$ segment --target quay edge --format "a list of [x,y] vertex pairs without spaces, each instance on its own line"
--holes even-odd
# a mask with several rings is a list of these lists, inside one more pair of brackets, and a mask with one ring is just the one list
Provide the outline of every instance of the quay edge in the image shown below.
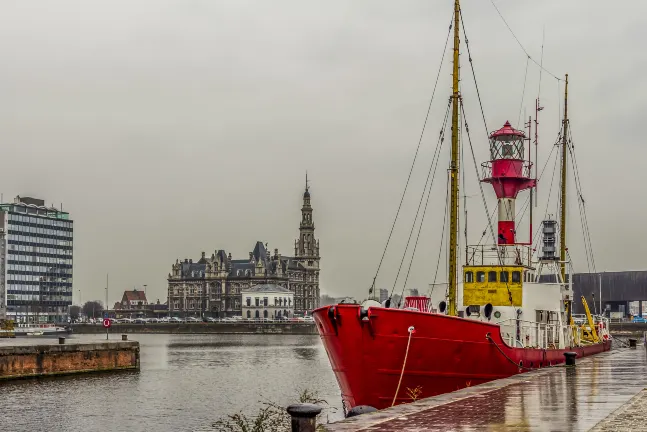
[[[314,323],[183,323],[177,324],[173,323],[169,324],[165,323],[154,323],[152,324],[113,324],[109,331],[114,334],[125,333],[168,334],[269,334],[292,335],[319,335]],[[78,324],[72,326],[73,334],[105,334],[106,329],[99,325],[95,325]]]
[[109,342],[57,344],[0,346],[0,381],[88,373],[119,371],[140,371],[140,349],[139,342],[133,341],[126,342]]

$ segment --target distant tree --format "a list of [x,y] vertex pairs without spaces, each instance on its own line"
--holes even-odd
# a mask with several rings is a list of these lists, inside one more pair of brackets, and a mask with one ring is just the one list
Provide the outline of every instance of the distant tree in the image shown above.
[[81,309],[81,307],[80,306],[72,305],[69,310],[69,315],[72,322],[73,322],[77,321],[80,315]]
[[104,309],[102,303],[98,301],[88,301],[83,305],[82,310],[86,317],[93,317],[91,318],[101,317]]
[[336,299],[332,297],[325,294],[324,294],[320,296],[320,301],[319,305],[322,306],[332,305],[336,303]]

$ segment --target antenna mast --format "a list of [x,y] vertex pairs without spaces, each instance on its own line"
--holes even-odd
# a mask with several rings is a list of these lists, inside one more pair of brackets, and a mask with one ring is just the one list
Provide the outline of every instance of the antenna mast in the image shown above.
[[561,196],[560,209],[561,213],[560,220],[560,250],[561,272],[562,282],[566,283],[566,207],[567,201],[566,197],[567,187],[567,156],[568,150],[567,146],[568,142],[567,138],[568,130],[568,113],[567,109],[568,97],[568,73],[565,76],[565,88],[564,111],[563,127],[562,148],[561,187]]
[[449,278],[448,303],[448,315],[457,316],[456,291],[457,293],[457,250],[459,199],[459,142],[458,140],[459,130],[459,48],[460,40],[459,36],[460,14],[460,7],[459,0],[455,0],[454,9],[454,35],[453,58],[452,89],[452,111],[451,162],[450,166],[451,186],[450,218],[449,259],[448,280]]

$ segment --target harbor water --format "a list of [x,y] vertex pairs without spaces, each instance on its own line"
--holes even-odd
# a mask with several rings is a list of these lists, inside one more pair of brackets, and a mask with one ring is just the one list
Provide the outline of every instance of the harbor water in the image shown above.
[[[94,430],[134,432],[141,431],[209,431],[219,418],[242,411],[251,416],[267,401],[286,406],[296,401],[301,389],[315,391],[331,405],[328,415],[331,421],[343,418],[339,389],[318,336],[260,335],[201,335],[129,334],[129,340],[139,340],[141,348],[141,371],[137,373],[98,374],[0,383],[0,424],[3,430],[22,431],[41,430],[75,432]],[[84,342],[103,340],[101,335],[72,335],[71,339]],[[0,339],[0,344],[28,343],[26,339]],[[115,339],[120,339],[120,335],[111,335]]]

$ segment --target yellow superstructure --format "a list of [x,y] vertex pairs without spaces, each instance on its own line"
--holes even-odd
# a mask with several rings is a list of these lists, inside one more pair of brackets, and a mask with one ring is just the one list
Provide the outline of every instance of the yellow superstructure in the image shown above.
[[523,296],[523,284],[524,266],[464,266],[463,271],[463,306],[492,304],[492,306],[514,306],[521,307]]

